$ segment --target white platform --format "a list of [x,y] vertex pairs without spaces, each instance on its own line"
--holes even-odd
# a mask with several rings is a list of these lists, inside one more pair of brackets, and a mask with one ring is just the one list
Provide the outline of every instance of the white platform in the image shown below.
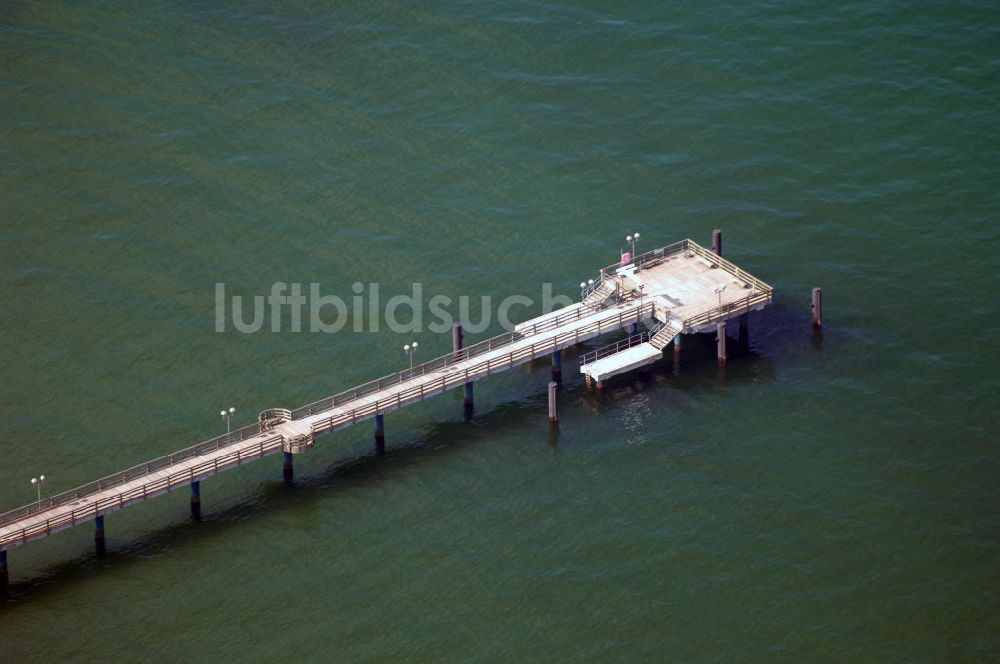
[[595,381],[602,382],[613,376],[621,374],[652,363],[659,359],[662,355],[662,351],[657,349],[649,343],[644,343],[600,359],[580,367],[580,372],[591,377]]

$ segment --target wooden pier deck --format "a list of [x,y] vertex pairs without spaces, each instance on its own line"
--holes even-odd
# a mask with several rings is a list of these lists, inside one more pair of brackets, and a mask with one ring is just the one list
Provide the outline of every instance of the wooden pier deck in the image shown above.
[[[670,334],[700,332],[715,324],[767,305],[774,295],[771,287],[688,239],[600,270],[600,278],[583,293],[582,302],[522,323],[512,331],[293,410],[274,409],[263,413],[258,423],[0,515],[0,546],[5,573],[6,550],[201,480],[276,452],[299,453],[311,448],[319,436],[356,424],[542,357],[553,355],[572,345],[646,323],[658,331],[671,324]],[[667,337],[650,333],[643,343]]]

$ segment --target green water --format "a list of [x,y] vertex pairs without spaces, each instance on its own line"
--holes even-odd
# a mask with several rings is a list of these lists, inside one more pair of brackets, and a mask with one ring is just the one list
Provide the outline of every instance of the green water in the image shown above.
[[[95,558],[90,524],[10,551],[12,589],[0,609],[0,661],[350,661],[979,660],[994,658],[1000,644],[997,298],[1000,11],[994,3],[686,4],[551,3],[64,2],[0,6],[0,184],[3,312],[0,395],[0,509],[33,500],[30,476],[47,474],[46,492],[63,490],[220,433],[219,408],[235,404],[240,426],[265,407],[298,405],[403,367],[402,344],[418,338],[424,360],[451,348],[448,334],[214,332],[214,283],[242,295],[266,294],[274,281],[314,283],[348,298],[352,282],[379,282],[385,297],[422,282],[426,293],[537,297],[544,281],[569,294],[639,231],[645,248],[724,229],[727,256],[777,287],[776,305],[751,318],[751,351],[717,371],[709,338],[690,340],[678,373],[667,359],[647,377],[622,376],[600,396],[583,390],[572,352],[566,358],[559,436],[551,439],[545,419],[545,364],[510,372],[477,385],[477,415],[466,423],[458,397],[445,396],[386,417],[389,455],[373,456],[370,423],[328,436],[296,462],[296,486],[282,485],[280,455],[202,483],[203,522],[190,524],[185,490],[107,517],[109,554]],[[809,289],[824,288],[826,324],[822,340],[809,329]]]

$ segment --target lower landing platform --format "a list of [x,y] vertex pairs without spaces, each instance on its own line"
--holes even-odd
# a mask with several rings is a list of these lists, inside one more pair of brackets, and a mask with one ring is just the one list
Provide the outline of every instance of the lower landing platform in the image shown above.
[[588,364],[581,365],[580,372],[594,381],[603,382],[609,378],[655,362],[661,357],[662,351],[647,342],[632,347],[622,351],[594,361]]

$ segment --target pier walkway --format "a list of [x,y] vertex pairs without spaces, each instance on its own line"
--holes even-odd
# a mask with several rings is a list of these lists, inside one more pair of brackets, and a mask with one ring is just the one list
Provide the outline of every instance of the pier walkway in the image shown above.
[[[462,348],[458,332],[454,352],[293,410],[274,408],[263,412],[255,424],[0,515],[0,566],[6,577],[6,550],[96,518],[103,539],[103,515],[190,484],[195,492],[201,480],[271,454],[284,451],[288,465],[292,455],[311,449],[319,436],[375,417],[378,437],[384,414],[464,385],[469,400],[473,383],[494,374],[545,356],[552,356],[554,372],[559,365],[561,349],[628,328],[634,333],[611,350],[599,349],[591,360],[582,362],[586,377],[600,380],[656,360],[665,346],[679,334],[701,332],[771,303],[773,288],[689,239],[602,268],[597,279],[583,291],[581,302],[522,323],[514,331]],[[650,328],[647,332],[637,332],[643,324]]]

